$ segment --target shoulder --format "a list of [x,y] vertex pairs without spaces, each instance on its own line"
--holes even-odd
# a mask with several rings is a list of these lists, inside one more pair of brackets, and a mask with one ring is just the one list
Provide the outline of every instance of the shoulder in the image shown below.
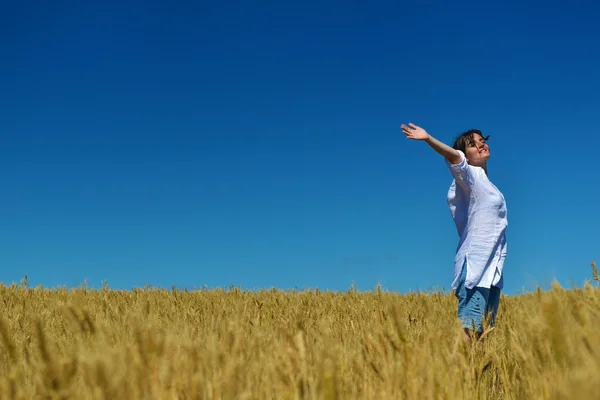
[[465,154],[460,150],[455,150],[459,153],[460,157],[460,161],[459,162],[455,164],[451,162],[447,159],[445,159],[446,165],[450,168],[468,168],[469,166],[467,162]]

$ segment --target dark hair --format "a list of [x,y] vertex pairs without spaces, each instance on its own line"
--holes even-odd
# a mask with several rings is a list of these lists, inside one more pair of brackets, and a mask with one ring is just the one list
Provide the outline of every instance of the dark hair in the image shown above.
[[485,142],[489,139],[489,135],[484,137],[481,131],[477,129],[472,129],[463,133],[455,139],[453,146],[454,149],[462,151],[465,154],[467,146],[471,146],[475,145],[475,134],[481,135]]

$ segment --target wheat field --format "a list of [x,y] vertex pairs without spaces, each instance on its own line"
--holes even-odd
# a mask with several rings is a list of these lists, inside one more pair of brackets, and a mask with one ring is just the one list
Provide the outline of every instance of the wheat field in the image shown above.
[[496,327],[487,329],[483,341],[468,345],[460,339],[461,328],[456,316],[456,298],[448,291],[399,295],[378,290],[363,293],[351,287],[347,292],[262,290],[249,292],[236,288],[189,291],[149,288],[120,291],[103,286],[100,290],[30,287],[25,283],[0,286],[0,398],[5,399],[450,399],[589,399],[600,398],[600,291],[596,267],[593,263],[594,279],[581,288],[565,290],[556,283],[551,290],[503,297]]

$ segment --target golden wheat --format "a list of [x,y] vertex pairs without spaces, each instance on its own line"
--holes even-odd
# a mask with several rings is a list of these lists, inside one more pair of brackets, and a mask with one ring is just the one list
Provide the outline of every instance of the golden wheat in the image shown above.
[[345,293],[312,290],[300,292],[275,290],[243,291],[238,288],[186,291],[147,288],[128,291],[110,290],[104,283],[101,290],[28,288],[26,280],[19,285],[0,286],[0,337],[0,398],[173,399],[459,399],[474,398],[497,399],[533,399],[594,398],[600,391],[600,322],[600,291],[588,282],[584,288],[566,290],[555,284],[551,290],[503,297],[496,328],[486,330],[486,340],[469,347],[460,339],[455,296],[447,292],[398,294],[381,291],[361,292],[353,288]]

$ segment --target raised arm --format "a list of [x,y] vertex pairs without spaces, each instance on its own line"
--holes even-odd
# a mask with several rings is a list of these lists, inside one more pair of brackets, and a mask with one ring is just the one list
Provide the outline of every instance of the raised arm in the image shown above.
[[401,127],[403,132],[409,139],[426,141],[425,142],[438,153],[446,158],[451,164],[458,164],[463,159],[458,151],[434,138],[430,135],[422,128],[410,122],[407,127],[403,123]]

